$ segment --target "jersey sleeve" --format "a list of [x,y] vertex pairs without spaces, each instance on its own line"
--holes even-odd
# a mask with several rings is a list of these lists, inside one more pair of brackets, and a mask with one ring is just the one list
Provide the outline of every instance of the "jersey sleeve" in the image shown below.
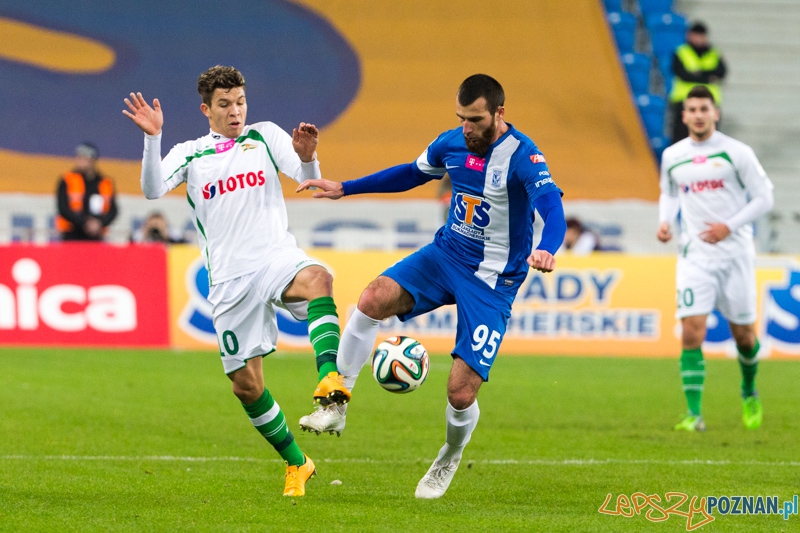
[[414,163],[415,170],[431,176],[441,177],[445,175],[446,171],[445,164],[443,160],[444,148],[445,148],[443,139],[444,133],[432,142],[431,142],[427,148],[417,159]]
[[737,155],[738,161],[735,161],[736,170],[739,178],[743,186],[751,197],[759,197],[773,194],[773,185],[757,158],[753,150],[748,146],[744,145]]
[[680,203],[677,186],[671,177],[669,171],[671,164],[666,152],[662,157],[660,169],[660,178],[659,182],[660,186],[659,209],[659,223],[666,222],[672,222],[677,216],[680,207]]
[[305,179],[317,179],[322,177],[319,169],[319,163],[317,159],[307,163],[301,161],[292,144],[292,136],[278,126],[270,122],[263,122],[252,126],[258,130],[266,141],[270,156],[277,170],[301,184]]
[[735,169],[740,183],[745,189],[749,198],[746,206],[725,221],[730,231],[735,231],[740,227],[757,219],[771,210],[774,204],[773,185],[751,148],[743,144],[741,150],[736,153]]
[[162,161],[161,156],[161,133],[154,136],[145,134],[143,160],[142,158],[141,188],[146,198],[151,199],[159,198],[185,181],[188,173],[188,163],[191,159],[191,152],[190,143],[184,143],[174,146]]
[[533,148],[522,151],[518,156],[520,161],[516,166],[520,179],[522,179],[529,198],[529,202],[532,209],[537,198],[549,192],[557,192],[563,197],[563,193],[556,185],[552,177],[543,154],[537,148]]

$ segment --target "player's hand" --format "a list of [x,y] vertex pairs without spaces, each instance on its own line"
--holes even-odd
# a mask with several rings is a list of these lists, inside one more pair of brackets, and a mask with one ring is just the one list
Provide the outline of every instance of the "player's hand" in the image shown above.
[[303,162],[312,162],[315,158],[315,151],[318,143],[319,135],[319,129],[314,125],[301,122],[298,128],[293,129],[292,136],[292,140],[293,148]]
[[335,200],[340,198],[344,195],[343,191],[343,187],[341,183],[325,179],[315,179],[311,180],[307,180],[300,184],[296,190],[297,193],[312,188],[318,189],[311,195],[315,198],[327,198]]
[[657,237],[661,242],[666,243],[670,241],[672,237],[671,230],[669,222],[662,222],[660,225],[657,233]]
[[164,122],[162,110],[158,99],[154,99],[153,104],[153,108],[149,106],[139,91],[135,94],[130,92],[130,99],[125,97],[124,101],[129,110],[123,110],[122,113],[127,116],[148,135],[156,135],[160,133]]
[[527,262],[530,267],[536,270],[547,273],[553,271],[555,266],[555,260],[554,256],[545,250],[538,249],[533,251],[531,255],[527,258]]
[[704,241],[711,244],[715,244],[725,239],[731,232],[727,225],[723,223],[706,223],[707,229],[699,234],[699,237]]

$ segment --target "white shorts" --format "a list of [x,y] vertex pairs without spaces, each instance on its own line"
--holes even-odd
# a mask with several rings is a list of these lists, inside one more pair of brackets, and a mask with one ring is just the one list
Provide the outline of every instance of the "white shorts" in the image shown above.
[[677,307],[676,318],[711,314],[716,307],[729,322],[739,325],[749,325],[755,322],[757,313],[756,304],[757,297],[755,271],[755,257],[744,254],[738,257],[725,259],[695,258],[678,257],[676,276],[677,294]]
[[269,354],[276,349],[278,333],[275,305],[289,310],[297,320],[305,320],[307,316],[308,302],[286,303],[281,301],[283,292],[301,270],[313,265],[322,266],[316,261],[311,259],[298,247],[272,248],[267,264],[257,271],[211,286],[207,300],[212,304],[213,320],[225,374],[229,374],[245,366],[248,359]]

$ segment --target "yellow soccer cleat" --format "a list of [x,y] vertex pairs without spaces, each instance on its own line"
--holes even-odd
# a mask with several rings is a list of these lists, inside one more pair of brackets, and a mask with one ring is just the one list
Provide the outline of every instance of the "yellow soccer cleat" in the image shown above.
[[304,454],[305,460],[305,464],[298,466],[293,465],[291,466],[287,465],[285,477],[285,486],[283,496],[298,497],[305,495],[305,487],[306,481],[316,474],[315,466],[313,462],[308,456]]
[[743,399],[743,422],[746,428],[753,430],[761,426],[763,416],[762,405],[760,399],[756,394]]
[[345,385],[343,376],[337,372],[330,372],[320,381],[313,395],[314,402],[323,406],[327,406],[333,404],[344,404],[350,401],[351,397],[351,393]]
[[705,431],[706,427],[704,422],[701,416],[689,414],[680,422],[673,429],[680,431],[696,432],[700,432]]

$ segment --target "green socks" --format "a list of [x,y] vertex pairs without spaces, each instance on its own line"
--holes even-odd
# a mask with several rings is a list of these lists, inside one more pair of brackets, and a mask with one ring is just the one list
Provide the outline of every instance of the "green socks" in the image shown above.
[[680,361],[681,375],[683,386],[683,390],[686,397],[689,412],[693,415],[700,415],[702,394],[705,377],[705,363],[702,352],[700,348],[687,350],[687,349],[682,350]]
[[242,404],[254,426],[290,466],[298,466],[304,464],[305,460],[303,454],[286,425],[286,419],[279,406],[274,400],[266,388],[261,396],[255,403],[248,405]]
[[319,372],[319,380],[323,379],[329,372],[337,372],[336,360],[340,338],[340,330],[338,317],[335,304],[332,297],[320,297],[308,302],[308,324],[309,338],[315,352],[317,368]]
[[753,395],[755,391],[755,378],[758,367],[758,361],[756,356],[760,348],[760,344],[757,338],[755,344],[749,352],[742,351],[737,345],[737,348],[740,354],[738,358],[742,374],[742,396],[746,398]]

